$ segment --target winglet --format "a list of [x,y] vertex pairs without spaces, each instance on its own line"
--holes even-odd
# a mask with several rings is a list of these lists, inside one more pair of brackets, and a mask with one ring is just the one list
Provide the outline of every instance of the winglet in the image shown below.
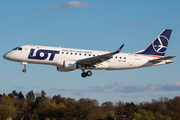
[[123,47],[124,45],[125,44],[121,45],[121,47],[114,53],[119,53]]

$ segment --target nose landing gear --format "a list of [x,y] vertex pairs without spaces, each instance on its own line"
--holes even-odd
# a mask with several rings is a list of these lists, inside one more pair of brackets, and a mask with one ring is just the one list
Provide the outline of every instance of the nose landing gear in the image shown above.
[[92,74],[92,73],[89,69],[86,73],[84,70],[85,69],[81,70],[84,72],[80,75],[84,78],[87,76],[91,76]]
[[24,64],[24,69],[22,70],[25,74],[26,70],[27,64],[26,62],[22,62],[23,66]]

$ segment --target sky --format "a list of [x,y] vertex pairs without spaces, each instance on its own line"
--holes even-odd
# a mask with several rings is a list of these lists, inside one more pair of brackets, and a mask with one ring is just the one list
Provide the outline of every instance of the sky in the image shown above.
[[[158,99],[161,97],[167,97],[172,98],[176,96],[180,96],[180,64],[179,49],[180,41],[178,36],[180,33],[180,12],[180,1],[160,0],[153,0],[149,1],[139,0],[140,1],[116,0],[112,1],[106,0],[95,0],[87,1],[81,0],[75,1],[63,0],[52,0],[54,1],[44,0],[19,1],[9,0],[10,1],[0,0],[0,45],[1,49],[0,54],[1,55],[0,62],[0,94],[6,94],[11,93],[14,89],[18,92],[22,91],[25,96],[31,89],[35,93],[39,93],[43,90],[47,93],[46,96],[52,97],[59,94],[63,97],[70,97],[77,100],[84,98],[96,99],[101,104],[106,101],[110,101],[114,103],[119,101],[139,103],[140,102],[149,102],[153,99]],[[20,63],[10,61],[3,59],[3,55],[14,48],[21,45],[36,45],[49,46],[84,49],[107,51],[115,51],[123,44],[125,44],[121,52],[126,53],[133,53],[146,48],[164,29],[173,29],[165,56],[174,55],[178,57],[173,58],[173,63],[159,66],[128,70],[104,71],[106,70],[92,70],[93,74],[91,77],[82,78],[81,76],[82,70],[77,70],[69,72],[58,72],[55,66],[32,64],[27,64],[27,72],[23,74],[22,69],[25,67]]]

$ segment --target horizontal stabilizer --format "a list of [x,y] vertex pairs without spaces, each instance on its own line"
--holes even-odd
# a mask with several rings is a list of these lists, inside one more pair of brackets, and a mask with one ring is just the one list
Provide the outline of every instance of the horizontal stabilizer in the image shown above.
[[149,62],[156,63],[160,62],[164,60],[168,60],[177,56],[168,56],[166,57],[157,59],[151,60],[149,60]]

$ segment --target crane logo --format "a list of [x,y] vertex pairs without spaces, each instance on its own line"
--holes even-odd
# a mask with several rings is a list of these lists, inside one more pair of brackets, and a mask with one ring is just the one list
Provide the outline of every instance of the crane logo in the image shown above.
[[156,52],[162,54],[160,53],[165,53],[166,51],[167,45],[169,41],[168,38],[164,37],[166,36],[161,35],[159,36],[158,36],[156,40],[154,40],[152,44],[153,48]]

